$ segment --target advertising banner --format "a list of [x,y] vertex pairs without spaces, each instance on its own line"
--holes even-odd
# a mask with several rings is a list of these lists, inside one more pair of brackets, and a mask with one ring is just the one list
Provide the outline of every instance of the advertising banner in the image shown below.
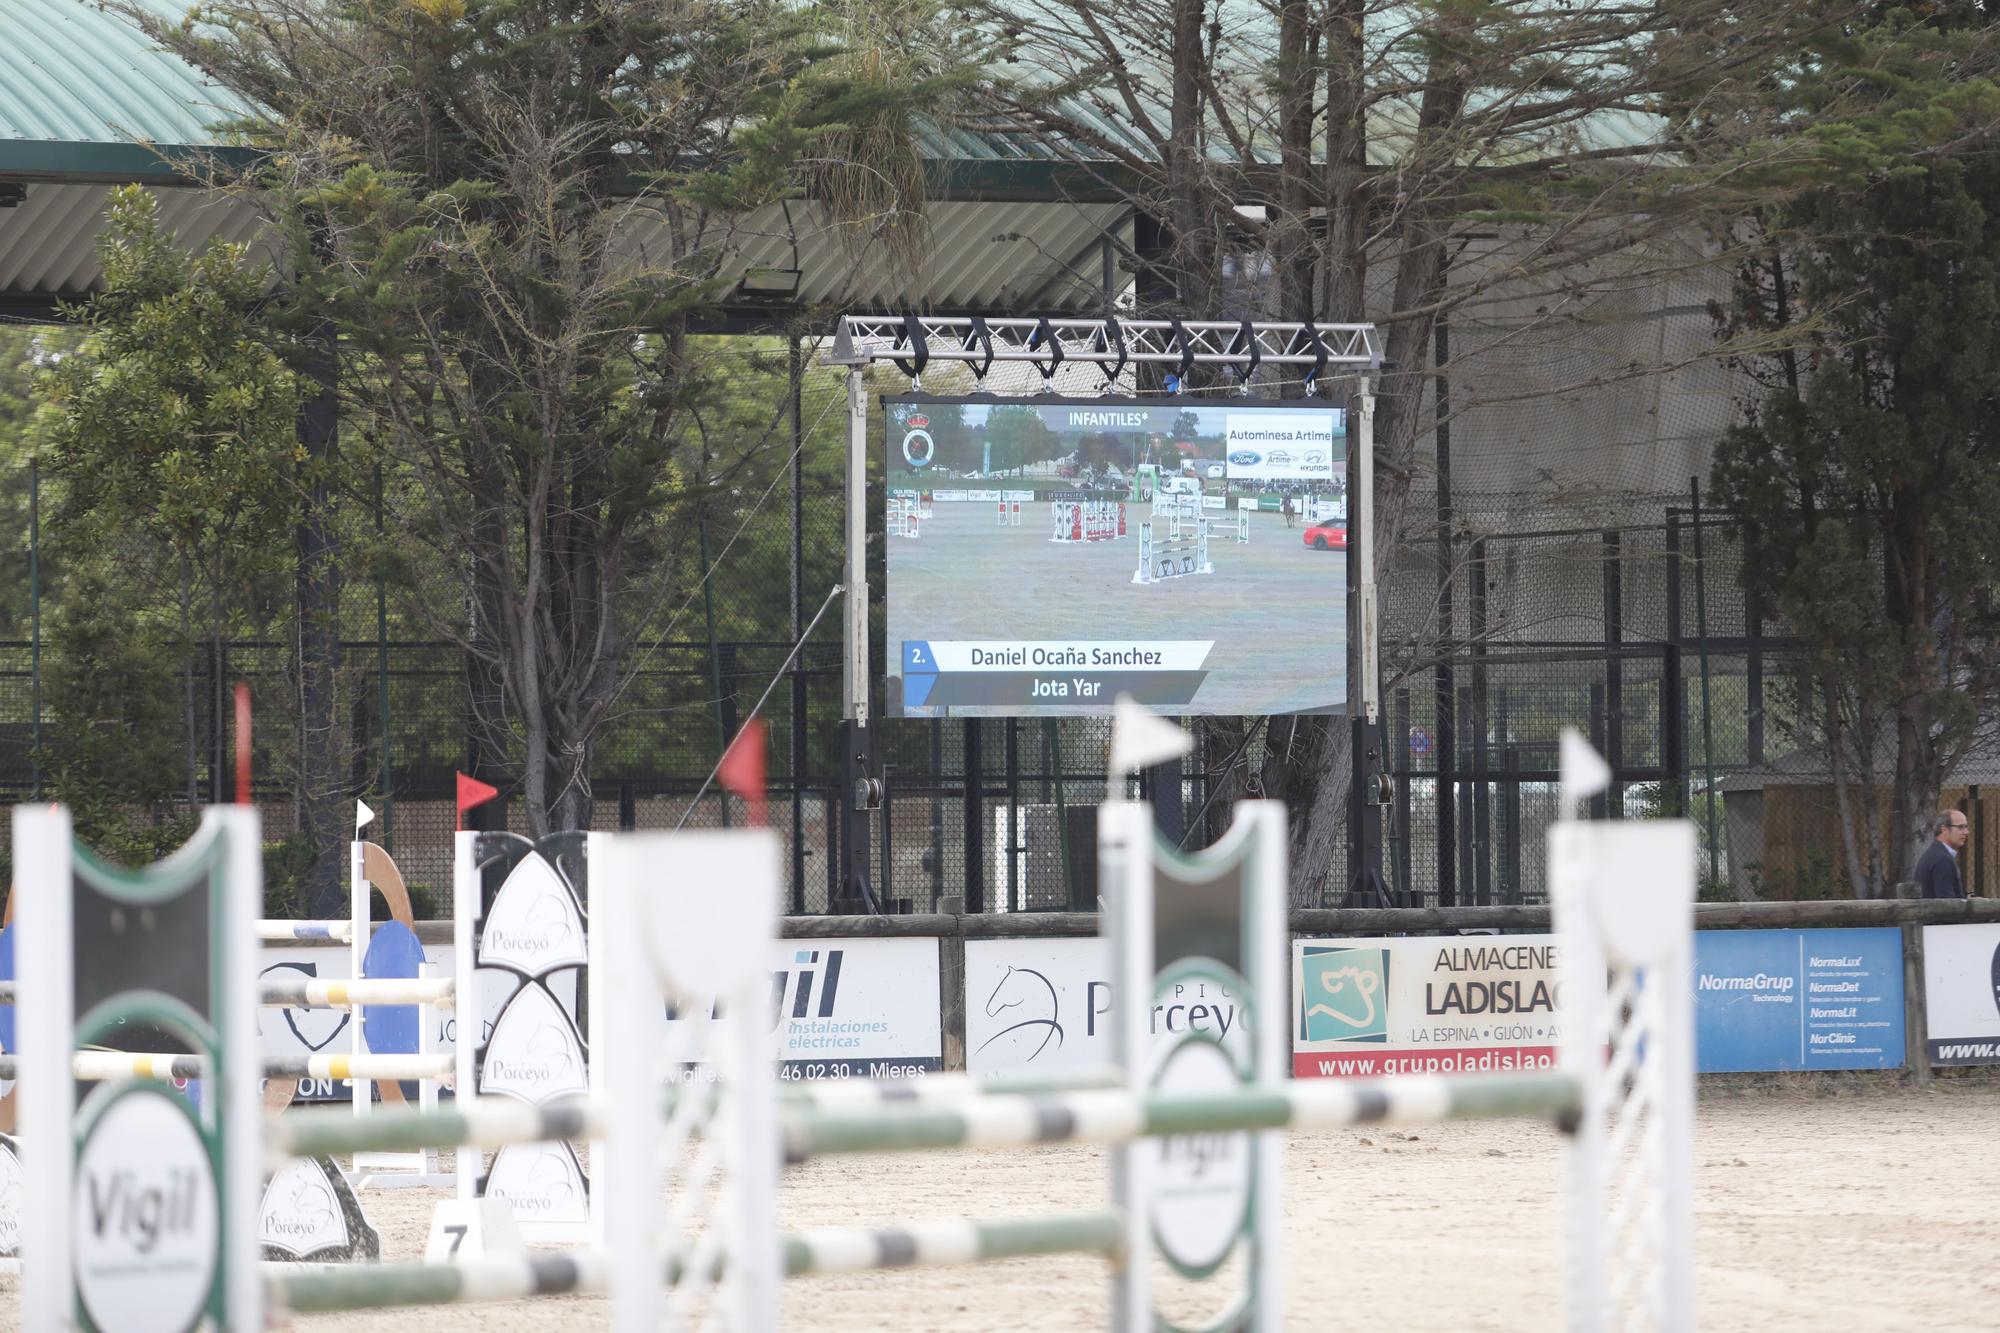
[[1923,969],[1926,1005],[1926,1037],[1929,1059],[1936,1065],[2000,1064],[2000,924],[1923,926]]
[[933,938],[780,940],[772,978],[782,1079],[915,1076],[942,1069],[941,998],[937,940]]
[[1295,1077],[1377,1076],[1404,1073],[1452,1073],[1553,1068],[1560,1034],[1556,1019],[1557,959],[1554,935],[1514,935],[1465,937],[1294,941],[1293,951],[1293,1057]]
[[[786,1079],[861,1076],[892,1077],[942,1069],[938,950],[934,938],[778,941],[772,960],[773,1031]],[[348,1051],[350,1010],[262,1008],[257,1019],[263,1055],[338,1054]],[[346,979],[350,972],[348,947],[284,944],[263,949],[261,976],[266,979]],[[349,1100],[352,1086],[341,1080],[300,1081],[298,1097],[303,1101]],[[457,1014],[448,1010],[438,1013],[432,1049],[442,1053],[455,1049]],[[435,944],[426,948],[427,959],[440,973],[449,962],[449,949]],[[553,980],[558,999],[571,994],[576,980],[573,973]],[[484,986],[489,1033],[498,1005],[493,985]]]
[[[1115,1004],[1111,942],[1095,938],[967,940],[965,947],[966,1063],[971,1073],[1099,1069],[1112,1065]],[[1154,1007],[1149,1026],[1155,1046],[1165,1046],[1189,1031],[1209,1032],[1226,1039],[1237,1025],[1237,998],[1210,982],[1191,980]]]
[[1694,988],[1697,1072],[1734,1072],[1900,1067],[1904,1061],[1903,959],[1899,929],[1856,929],[1703,931],[1696,935]]
[[1224,443],[1228,477],[1233,480],[1331,480],[1345,444],[1344,421],[1337,413],[1262,411],[1227,414]]

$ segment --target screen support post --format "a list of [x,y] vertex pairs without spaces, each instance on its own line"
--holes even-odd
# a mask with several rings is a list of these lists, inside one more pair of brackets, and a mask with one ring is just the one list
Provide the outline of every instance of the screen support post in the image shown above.
[[843,643],[843,697],[839,804],[841,818],[840,871],[828,910],[834,914],[863,914],[871,911],[868,868],[870,863],[870,811],[876,807],[872,733],[870,726],[869,603],[867,572],[867,490],[868,400],[865,363],[856,363],[847,367],[848,443],[845,492],[846,592]]
[[1380,676],[1372,480],[1374,396],[1369,375],[1357,375],[1350,419],[1348,585],[1350,753],[1349,826],[1349,876],[1344,903],[1357,906],[1392,906],[1383,872],[1382,790],[1387,783],[1380,723]]

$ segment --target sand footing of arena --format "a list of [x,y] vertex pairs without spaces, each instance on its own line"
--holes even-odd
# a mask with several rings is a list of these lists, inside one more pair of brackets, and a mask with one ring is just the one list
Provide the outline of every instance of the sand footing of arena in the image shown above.
[[[1941,1084],[1927,1091],[1766,1087],[1703,1096],[1694,1148],[1701,1325],[1716,1330],[1993,1329],[2000,1315],[2000,1087]],[[1284,1199],[1288,1328],[1546,1329],[1556,1327],[1562,1296],[1559,1134],[1546,1124],[1518,1120],[1293,1136],[1290,1142]],[[954,1215],[1028,1215],[1105,1205],[1108,1152],[1087,1147],[831,1158],[788,1173],[780,1210],[784,1227],[880,1225]],[[785,1323],[798,1329],[1051,1330],[1069,1333],[1106,1326],[1107,1268],[1096,1258],[1055,1257],[972,1266],[796,1279],[785,1285]],[[502,1333],[599,1328],[608,1321],[607,1301],[582,1297],[298,1318],[295,1329]],[[363,1199],[392,1259],[419,1259],[438,1191],[369,1191]],[[18,1327],[16,1281],[0,1281],[0,1326]]]

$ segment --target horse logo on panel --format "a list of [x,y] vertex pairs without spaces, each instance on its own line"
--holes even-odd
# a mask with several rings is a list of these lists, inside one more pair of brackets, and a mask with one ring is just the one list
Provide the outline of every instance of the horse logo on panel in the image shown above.
[[1058,990],[1041,971],[1009,965],[984,1003],[985,1016],[1007,1023],[976,1049],[982,1053],[1004,1041],[1024,1061],[1033,1061],[1052,1046],[1060,1051],[1066,1036],[1059,1018]]

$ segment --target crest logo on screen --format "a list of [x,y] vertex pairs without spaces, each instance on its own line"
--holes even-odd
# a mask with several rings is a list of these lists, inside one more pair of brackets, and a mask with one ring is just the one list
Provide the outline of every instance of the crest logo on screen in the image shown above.
[[1388,956],[1385,949],[1366,949],[1305,947],[1301,958],[1300,1033],[1308,1041],[1386,1041]]
[[[284,1008],[282,1012],[284,1021],[294,1038],[310,1051],[317,1052],[323,1050],[346,1029],[355,1011],[305,1008]],[[277,974],[293,972],[306,979],[318,979],[318,964],[303,962],[281,962],[264,967],[259,978],[270,978]],[[261,1014],[260,1010],[259,1031],[261,1036]]]
[[907,462],[914,468],[928,467],[934,459],[935,445],[933,438],[927,430],[928,418],[919,414],[908,419],[908,427],[902,443],[902,452]]

